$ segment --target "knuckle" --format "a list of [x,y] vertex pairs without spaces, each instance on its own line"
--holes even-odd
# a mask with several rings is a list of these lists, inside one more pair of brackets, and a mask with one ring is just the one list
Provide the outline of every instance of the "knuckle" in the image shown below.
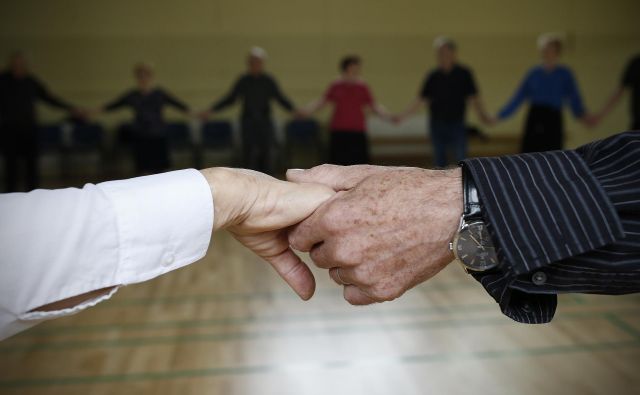
[[360,264],[359,253],[354,247],[342,244],[338,246],[333,250],[332,254],[333,260],[338,263],[342,264],[346,266],[352,266]]
[[297,232],[293,231],[288,235],[288,241],[290,246],[297,250],[301,251],[303,249],[303,245],[302,241]]
[[394,300],[398,298],[402,295],[402,291],[399,287],[395,286],[385,285],[387,284],[380,284],[382,285],[377,285],[373,287],[372,291],[372,295],[377,301],[382,302],[390,301]]
[[360,284],[367,285],[371,285],[373,282],[373,278],[371,270],[369,266],[360,264],[356,266],[353,270],[353,276],[356,281]]
[[355,300],[352,296],[347,294],[348,295],[344,295],[344,299],[351,305],[358,305],[357,300]]
[[333,260],[337,263],[344,264],[345,264],[349,257],[349,252],[347,251],[343,248],[338,247],[333,250],[331,255]]
[[308,170],[308,171],[312,177],[316,178],[317,177],[321,177],[324,175],[330,174],[333,169],[336,166],[329,164],[321,164],[323,165],[316,166]]
[[341,206],[342,205],[335,202],[331,202],[327,210],[324,214],[322,218],[322,226],[330,232],[335,233],[339,232],[344,226],[344,211]]
[[323,261],[325,261],[324,256],[320,250],[318,249],[312,249],[309,253],[309,255],[314,264],[319,267],[323,267],[326,266],[326,262]]

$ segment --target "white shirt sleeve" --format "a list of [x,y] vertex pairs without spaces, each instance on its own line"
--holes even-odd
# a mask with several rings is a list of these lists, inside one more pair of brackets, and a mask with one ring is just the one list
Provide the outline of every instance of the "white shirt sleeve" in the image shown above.
[[199,171],[190,169],[126,180],[84,185],[83,189],[37,190],[27,193],[0,194],[0,340],[26,329],[41,321],[75,313],[109,298],[117,288],[107,294],[65,310],[48,312],[28,312],[34,308],[99,289],[142,282],[204,258],[210,242],[213,225],[213,202],[210,187]]

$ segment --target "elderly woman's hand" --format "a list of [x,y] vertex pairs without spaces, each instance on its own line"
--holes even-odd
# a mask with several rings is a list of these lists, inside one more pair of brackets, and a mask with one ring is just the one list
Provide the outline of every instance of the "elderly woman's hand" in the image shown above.
[[302,221],[314,212],[318,206],[336,193],[328,187],[316,184],[296,184],[278,180],[262,173],[241,169],[219,168],[209,168],[201,171],[211,186],[214,203],[214,230],[225,229],[232,233],[237,240],[270,263],[284,280],[289,284],[302,299],[307,300],[312,296],[315,290],[315,280],[309,268],[289,247],[286,229]]

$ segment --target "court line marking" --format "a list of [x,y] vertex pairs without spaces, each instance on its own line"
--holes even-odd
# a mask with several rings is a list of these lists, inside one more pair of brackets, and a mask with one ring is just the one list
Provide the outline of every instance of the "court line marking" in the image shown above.
[[640,341],[640,330],[631,325],[616,313],[612,312],[608,312],[604,314],[607,319],[615,326],[622,331],[630,335]]
[[[154,345],[191,343],[198,342],[214,342],[240,340],[252,340],[269,338],[298,337],[303,337],[323,335],[347,335],[402,330],[422,330],[451,328],[455,329],[473,327],[493,327],[503,325],[513,325],[513,321],[506,317],[502,316],[495,318],[489,318],[426,320],[419,322],[397,323],[387,323],[381,322],[374,325],[369,324],[347,325],[320,328],[286,329],[280,328],[267,330],[235,331],[226,333],[204,334],[167,335],[149,337],[135,337],[129,338],[49,342],[0,345],[0,355],[15,352],[57,351],[75,349],[102,348],[137,347]],[[612,324],[603,313],[583,312],[566,313],[558,322],[581,320],[594,320],[603,319],[610,324]]]
[[[240,293],[223,293],[201,294],[184,295],[160,297],[117,297],[106,303],[97,304],[94,308],[109,308],[126,306],[175,304],[197,302],[201,303],[208,302],[224,302],[254,300],[269,300],[280,299],[300,301],[300,299],[293,291],[284,289],[276,291],[263,291]],[[439,284],[427,285],[414,290],[417,292],[425,293],[437,291],[445,291],[465,288],[483,290],[482,286],[476,282],[463,281],[459,282],[449,282],[445,284]],[[314,299],[342,299],[342,294],[338,288],[327,288],[316,290],[314,295]]]
[[[319,312],[292,314],[291,313],[281,314],[250,316],[210,318],[212,319],[150,321],[123,323],[52,325],[46,327],[36,328],[18,335],[12,340],[24,340],[32,338],[80,333],[91,333],[111,331],[201,328],[202,327],[247,324],[255,324],[277,322],[305,322],[323,320],[337,320],[348,318],[366,319],[405,316],[429,316],[439,314],[467,314],[471,312],[499,312],[495,303],[483,304],[468,304],[433,306],[375,310],[359,310],[356,314],[352,311],[345,311]],[[587,305],[582,302],[577,302],[568,298],[562,306],[572,306],[607,307],[620,305],[617,301],[607,300],[594,306]],[[634,310],[626,306],[622,310]]]
[[[475,360],[493,360],[509,358],[535,357],[553,355],[565,355],[589,352],[610,351],[625,349],[635,349],[640,347],[640,342],[635,341],[608,342],[557,346],[537,347],[513,350],[491,350],[471,352],[422,354],[408,355],[395,358],[375,359],[334,360],[314,362],[306,366],[307,370],[315,372],[320,369],[331,370],[347,369],[353,366],[378,364],[393,365],[440,363]],[[146,372],[88,376],[77,376],[6,380],[0,380],[0,388],[17,388],[95,384],[121,382],[162,381],[189,378],[197,378],[236,375],[245,375],[290,372],[299,372],[306,369],[299,364],[263,364],[257,365],[226,367],[217,367],[201,369],[175,370],[156,372]]]
[[260,315],[187,320],[146,321],[126,323],[115,323],[76,325],[54,325],[42,328],[36,328],[18,335],[13,339],[23,338],[49,336],[60,333],[64,334],[73,333],[91,333],[114,330],[145,330],[179,328],[194,328],[210,326],[215,326],[280,322],[302,322],[332,320],[337,320],[356,317],[365,319],[390,317],[441,314],[465,314],[476,311],[486,311],[499,312],[495,304],[469,304],[417,307],[382,310],[336,311],[315,311],[311,313]]

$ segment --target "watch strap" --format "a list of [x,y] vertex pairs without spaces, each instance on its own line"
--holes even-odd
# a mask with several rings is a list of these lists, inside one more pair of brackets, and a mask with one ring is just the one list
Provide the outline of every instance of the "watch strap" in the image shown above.
[[482,207],[480,201],[478,190],[472,175],[468,166],[466,166],[463,161],[461,164],[462,174],[463,196],[463,219],[465,222],[472,220],[482,219]]

